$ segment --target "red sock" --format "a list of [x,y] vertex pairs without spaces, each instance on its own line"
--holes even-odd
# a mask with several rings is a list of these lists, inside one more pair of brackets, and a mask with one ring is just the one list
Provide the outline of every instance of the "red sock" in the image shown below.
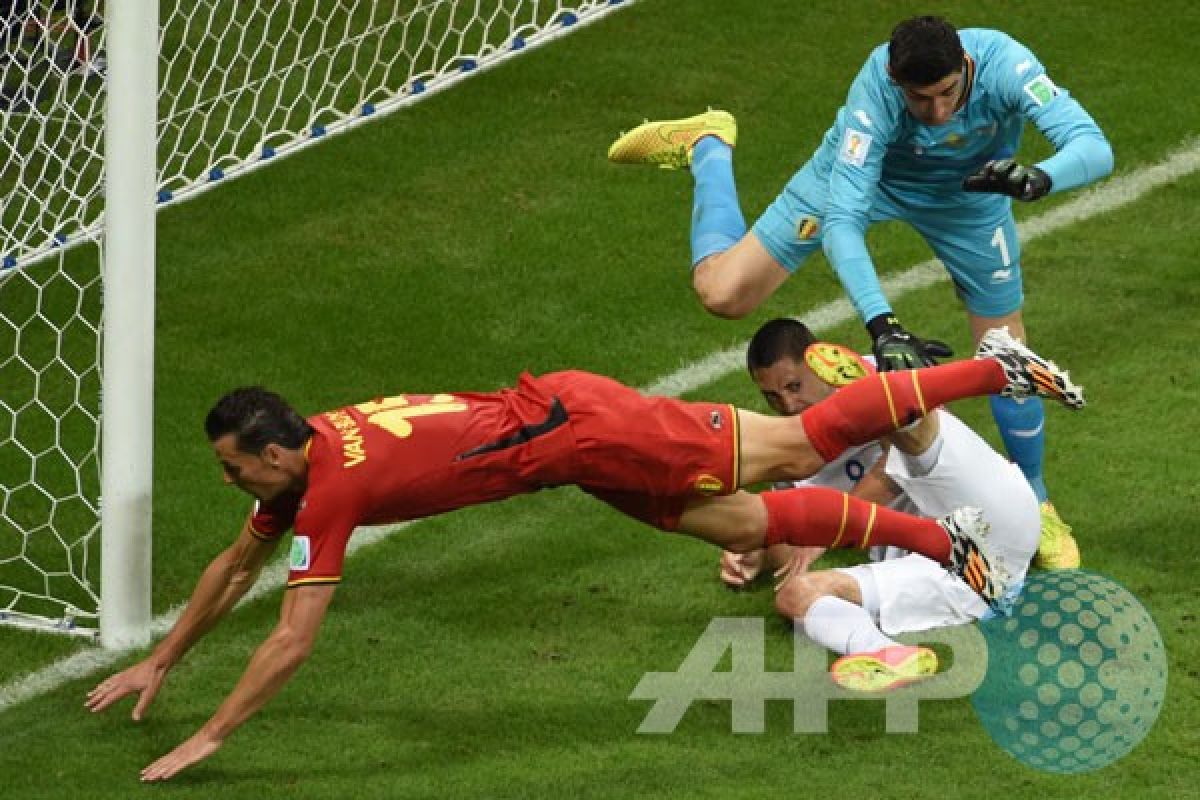
[[997,393],[1007,382],[1001,365],[993,359],[971,359],[918,370],[882,372],[861,379],[837,391],[833,395],[803,412],[800,417],[810,442],[827,463],[849,447],[868,443],[909,424],[946,402],[964,398]]
[[806,487],[761,493],[768,515],[766,545],[785,543],[791,545],[866,548],[872,545],[891,545],[922,554],[943,564],[950,562],[950,544],[948,535],[936,521],[899,512],[824,487]]

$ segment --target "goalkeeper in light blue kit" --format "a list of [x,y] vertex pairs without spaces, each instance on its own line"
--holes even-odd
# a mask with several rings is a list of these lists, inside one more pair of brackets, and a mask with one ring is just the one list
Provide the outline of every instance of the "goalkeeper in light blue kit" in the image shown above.
[[[905,369],[930,364],[950,351],[940,342],[924,341],[904,329],[884,295],[864,240],[867,225],[884,220],[903,219],[919,232],[948,269],[966,309],[975,343],[989,328],[1007,326],[1016,337],[1025,339],[1020,250],[1011,204],[1086,185],[1112,172],[1112,150],[1098,125],[1072,96],[1053,82],[1038,59],[1023,45],[995,29],[956,29],[938,17],[924,16],[904,21],[895,28],[889,42],[874,49],[849,90],[847,100],[813,156],[748,232],[739,207],[731,162],[737,124],[730,114],[717,110],[680,120],[649,122],[621,136],[609,150],[610,161],[690,169],[696,182],[691,237],[693,285],[703,305],[715,314],[736,319],[754,310],[818,248],[822,246],[868,330],[881,369]],[[1078,567],[1079,552],[1070,530],[1049,502],[1042,474],[1044,413],[1040,402],[993,398],[992,410],[1009,455],[1018,463],[1042,504],[1043,540],[1035,563],[1046,568]],[[1057,149],[1054,155],[1034,166],[1013,161],[1026,120],[1030,120]]]

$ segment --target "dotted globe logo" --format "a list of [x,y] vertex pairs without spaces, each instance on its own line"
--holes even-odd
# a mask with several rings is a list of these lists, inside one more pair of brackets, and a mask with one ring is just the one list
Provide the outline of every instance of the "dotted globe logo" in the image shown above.
[[1078,773],[1103,768],[1130,752],[1148,734],[1161,709],[1167,682],[1167,662],[1162,640],[1152,618],[1134,595],[1106,576],[1081,570],[1030,573],[1010,616],[993,618],[979,623],[988,646],[988,671],[971,700],[982,725],[999,746],[1029,767],[1057,773]]

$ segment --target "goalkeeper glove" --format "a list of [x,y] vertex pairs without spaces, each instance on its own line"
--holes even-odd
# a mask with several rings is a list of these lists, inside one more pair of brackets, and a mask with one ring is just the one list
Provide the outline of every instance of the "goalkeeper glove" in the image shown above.
[[1042,170],[1035,166],[1025,167],[1010,159],[1002,159],[988,162],[975,173],[965,178],[962,183],[962,188],[969,192],[984,192],[1001,193],[1026,202],[1036,200],[1049,193],[1052,183],[1050,177]]
[[936,358],[947,358],[953,355],[951,348],[943,342],[936,340],[922,340],[905,330],[892,314],[883,314],[873,318],[866,324],[867,330],[873,341],[873,351],[879,371],[915,369],[921,367],[936,365]]

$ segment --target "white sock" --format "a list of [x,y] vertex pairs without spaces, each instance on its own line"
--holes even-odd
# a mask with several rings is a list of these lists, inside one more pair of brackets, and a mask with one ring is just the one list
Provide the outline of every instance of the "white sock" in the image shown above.
[[805,633],[815,642],[839,654],[870,652],[899,644],[883,634],[863,607],[835,596],[827,595],[819,598],[811,604],[803,620]]

